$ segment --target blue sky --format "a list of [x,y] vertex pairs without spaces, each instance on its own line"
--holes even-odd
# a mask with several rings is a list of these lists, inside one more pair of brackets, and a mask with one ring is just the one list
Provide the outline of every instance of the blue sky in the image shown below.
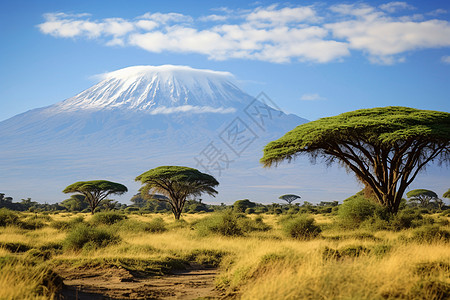
[[0,121],[34,108],[46,106],[71,97],[94,84],[94,75],[134,65],[151,65],[174,64],[232,72],[244,90],[254,96],[263,91],[285,111],[311,120],[361,108],[395,105],[445,111],[449,111],[450,79],[450,1],[366,1],[350,2],[332,1],[254,2],[232,1],[175,1],[38,1],[3,0],[0,4],[0,32],[2,43],[0,50]]

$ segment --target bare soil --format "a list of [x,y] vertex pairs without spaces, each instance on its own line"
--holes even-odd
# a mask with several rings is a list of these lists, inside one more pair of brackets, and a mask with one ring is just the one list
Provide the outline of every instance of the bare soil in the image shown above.
[[88,267],[66,268],[60,267],[55,270],[64,280],[64,287],[58,298],[62,300],[107,299],[185,299],[189,300],[196,299],[222,299],[220,293],[215,289],[214,280],[217,273],[216,269],[197,268],[181,271],[175,271],[169,275],[148,277],[144,276],[134,275],[122,267],[109,266],[107,267]]

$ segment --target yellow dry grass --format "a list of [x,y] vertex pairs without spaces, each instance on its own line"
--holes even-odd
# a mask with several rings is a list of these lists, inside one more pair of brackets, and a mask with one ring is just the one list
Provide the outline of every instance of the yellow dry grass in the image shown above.
[[[265,232],[254,232],[242,237],[225,237],[217,235],[201,236],[191,226],[171,227],[175,222],[170,214],[150,214],[146,215],[128,215],[129,219],[142,222],[149,222],[155,218],[162,218],[171,229],[162,233],[151,233],[143,231],[118,231],[122,241],[118,244],[103,248],[80,252],[66,251],[53,255],[52,260],[75,260],[110,259],[162,260],[168,257],[179,256],[198,250],[212,250],[228,253],[221,265],[217,285],[227,292],[237,291],[241,299],[387,299],[402,298],[406,299],[425,298],[436,299],[437,291],[443,285],[450,285],[450,273],[444,266],[450,266],[450,248],[448,243],[442,242],[423,244],[403,238],[411,236],[412,229],[400,232],[382,231],[369,233],[363,230],[345,230],[329,227],[322,233],[323,237],[308,241],[293,240],[282,234],[278,221],[279,217],[272,215],[263,215],[264,222],[272,226],[272,230]],[[61,242],[68,233],[47,226],[36,230],[25,230],[14,227],[0,228],[0,242],[17,242],[36,246]],[[344,257],[340,259],[327,258],[323,255],[326,248],[343,249],[361,247],[372,250],[359,256]],[[17,281],[17,285],[29,279],[21,279],[20,271],[15,273],[10,265],[10,269],[3,267],[0,278],[0,286],[10,285],[10,281]],[[52,216],[53,220],[66,220],[82,215],[86,221],[92,217],[88,214],[59,214]],[[204,218],[207,214],[186,214],[183,219],[188,223]],[[329,226],[333,221],[331,216],[315,216],[317,223]],[[13,291],[0,289],[0,299],[20,298],[11,296]],[[0,248],[0,257],[11,255],[8,250]],[[418,271],[422,265],[431,267],[431,272]],[[377,247],[386,248],[386,253],[376,254]],[[23,295],[23,299],[34,294],[28,290]],[[15,286],[16,291],[26,287]],[[442,285],[436,285],[432,282],[438,282]]]

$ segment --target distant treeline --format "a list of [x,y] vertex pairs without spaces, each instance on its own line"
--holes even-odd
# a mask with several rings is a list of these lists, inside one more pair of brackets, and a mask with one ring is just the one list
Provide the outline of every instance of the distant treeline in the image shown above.
[[[281,203],[264,204],[253,202],[248,199],[238,200],[231,205],[222,203],[218,205],[206,204],[200,199],[187,200],[183,210],[184,213],[201,213],[219,211],[227,209],[232,209],[237,212],[249,214],[258,214],[262,213],[277,214],[290,214],[301,213],[324,214],[336,214],[340,205],[338,201],[325,201],[315,204],[305,201],[293,204]],[[57,211],[80,212],[90,212],[89,206],[83,195],[73,195],[69,198],[59,203],[51,204],[46,203],[42,204],[31,200],[31,198],[23,199],[19,202],[14,202],[12,197],[6,197],[4,193],[0,193],[0,208],[5,208],[16,211],[47,212]],[[165,196],[161,195],[153,195],[151,198],[145,197],[138,193],[131,198],[132,205],[123,204],[110,199],[104,199],[95,211],[122,211],[126,213],[166,213],[171,212],[171,208]],[[425,204],[412,200],[408,201],[403,198],[402,207],[418,207],[433,212],[447,209],[450,207],[436,201],[431,201]],[[362,195],[362,191],[355,195]]]

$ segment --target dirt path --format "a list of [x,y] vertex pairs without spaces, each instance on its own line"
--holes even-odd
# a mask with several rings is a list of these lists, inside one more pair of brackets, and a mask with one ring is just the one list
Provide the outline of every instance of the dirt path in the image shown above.
[[123,268],[117,267],[112,267],[108,268],[88,268],[90,269],[79,268],[67,270],[62,269],[56,270],[64,279],[65,286],[59,298],[62,300],[107,299],[185,299],[189,300],[201,298],[204,299],[220,299],[220,295],[214,285],[214,279],[217,274],[216,269],[197,269],[175,272],[171,275],[167,275],[160,277],[148,277],[136,278],[129,272]]

